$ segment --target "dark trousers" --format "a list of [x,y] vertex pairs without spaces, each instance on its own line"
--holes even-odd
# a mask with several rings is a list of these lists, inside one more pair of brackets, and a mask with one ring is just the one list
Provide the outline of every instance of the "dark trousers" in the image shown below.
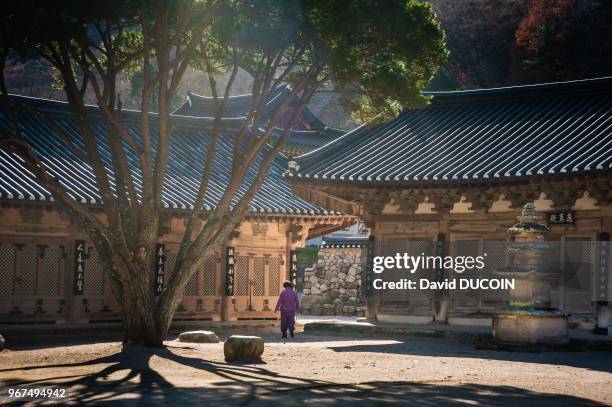
[[295,328],[295,311],[289,311],[281,310],[281,331],[283,335],[287,335],[287,331],[288,329],[290,333],[293,333]]

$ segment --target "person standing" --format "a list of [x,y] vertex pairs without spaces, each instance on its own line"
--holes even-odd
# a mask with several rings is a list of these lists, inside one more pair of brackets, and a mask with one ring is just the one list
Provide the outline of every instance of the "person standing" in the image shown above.
[[282,338],[287,338],[287,329],[293,339],[294,336],[295,324],[295,315],[299,307],[299,300],[297,294],[293,289],[293,285],[290,281],[286,280],[283,284],[284,289],[279,296],[275,309],[275,312],[281,311],[281,328]]

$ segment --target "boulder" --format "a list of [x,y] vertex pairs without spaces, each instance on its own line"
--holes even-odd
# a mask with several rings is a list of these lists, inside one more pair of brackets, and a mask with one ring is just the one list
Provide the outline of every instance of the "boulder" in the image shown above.
[[2,335],[0,335],[0,352],[4,349],[5,345],[5,341]]
[[264,342],[261,337],[253,336],[232,335],[224,342],[224,353],[226,361],[241,360],[259,360],[264,351]]
[[205,331],[201,330],[199,331],[192,331],[180,333],[178,339],[180,342],[203,343],[219,343],[219,338],[214,332],[210,331]]

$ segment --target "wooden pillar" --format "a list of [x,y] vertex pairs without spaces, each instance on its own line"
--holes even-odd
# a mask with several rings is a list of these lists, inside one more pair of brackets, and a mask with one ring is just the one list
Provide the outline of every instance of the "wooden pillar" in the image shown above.
[[[363,288],[370,294],[366,296],[366,306],[365,315],[367,322],[376,323],[379,303],[379,298],[373,287]],[[368,248],[368,257],[372,256],[383,255],[380,251],[382,242],[378,232],[380,229],[378,222],[375,222],[370,230],[370,235],[371,239],[369,243],[372,246]],[[374,272],[370,268],[370,264],[366,268],[365,273],[370,273]],[[367,263],[371,263],[374,260],[369,258]],[[362,285],[369,283],[365,281],[362,281]]]
[[[608,297],[610,292],[610,279],[611,275],[610,256],[610,235],[607,231],[599,234],[597,244],[599,245],[597,252],[598,257],[596,261],[596,276],[595,280],[596,284],[600,284],[600,273],[602,273],[601,267],[607,265],[607,269],[606,284],[608,288]],[[600,335],[606,335],[610,334],[610,328],[612,325],[612,305],[608,298],[601,300],[596,299],[596,325],[593,331],[593,333]],[[604,227],[609,227],[612,220],[607,219],[604,223]],[[595,288],[596,297],[601,290],[597,285]],[[607,230],[611,230],[612,228],[607,228]]]
[[227,294],[226,290],[227,284],[227,275],[228,259],[227,261],[228,253],[227,247],[231,245],[227,242],[222,248],[222,259],[220,264],[221,272],[221,321],[227,322],[228,321],[236,321],[237,319],[234,312],[234,307],[232,299],[232,296]]
[[[449,296],[449,290],[437,290],[434,294],[433,308],[434,320],[436,323],[448,324]],[[449,213],[441,215],[439,223],[439,232],[435,244],[435,255],[443,257],[447,255],[449,244],[449,234],[450,230],[449,225]],[[447,272],[443,269],[441,270],[436,270],[436,279],[443,282]]]

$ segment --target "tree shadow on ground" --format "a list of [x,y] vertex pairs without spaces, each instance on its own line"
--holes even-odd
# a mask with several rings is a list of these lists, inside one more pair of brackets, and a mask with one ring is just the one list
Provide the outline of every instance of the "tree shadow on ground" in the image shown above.
[[[262,367],[262,363],[231,363],[211,361],[180,355],[167,348],[159,349],[140,347],[127,347],[113,354],[83,362],[10,369],[3,370],[27,370],[66,367],[66,376],[36,381],[18,382],[8,379],[5,384],[13,386],[48,386],[55,383],[70,387],[70,397],[68,401],[75,404],[113,405],[198,405],[257,405],[274,403],[291,406],[296,405],[351,405],[413,404],[437,406],[464,404],[497,405],[516,405],[523,402],[532,405],[599,405],[589,400],[570,396],[537,393],[514,387],[467,384],[402,382],[380,382],[353,384],[342,384],[320,380],[313,380],[283,375]],[[207,380],[197,387],[177,387],[151,366],[154,358],[161,358],[155,364],[171,362],[179,364],[177,368],[188,367],[213,374],[212,379]],[[71,376],[71,368],[89,366],[94,368],[99,364],[101,369],[85,376]],[[389,345],[384,345],[379,349],[350,346],[333,350],[342,351],[373,351],[384,352]]]
[[[12,379],[4,379],[4,385],[13,387],[18,386],[42,386],[59,385],[69,387],[70,398],[65,402],[80,404],[114,405],[118,402],[125,404],[151,405],[156,404],[179,405],[207,405],[240,404],[264,392],[286,391],[294,388],[327,385],[333,383],[317,380],[309,380],[279,374],[260,366],[265,365],[265,361],[223,362],[208,361],[198,358],[182,356],[172,352],[170,348],[152,348],[129,346],[114,354],[82,362],[32,366],[0,370],[5,372],[57,368],[65,368],[68,374],[74,368],[100,365],[101,369],[85,375],[75,375],[27,381]],[[151,358],[159,358],[188,367],[213,374],[215,379],[206,381],[202,387],[177,387],[151,366]]]
[[589,406],[599,406],[604,405],[585,399],[572,396],[537,393],[510,386],[491,386],[475,384],[464,384],[458,385],[438,383],[392,382],[368,382],[363,384],[315,386],[307,388],[294,389],[288,392],[273,392],[249,399],[243,405],[255,406],[266,405],[300,406],[313,405],[356,406],[396,405],[443,406],[471,405],[496,406],[515,406],[524,403],[530,406],[572,405]]
[[562,365],[609,373],[612,373],[612,353],[603,351],[543,351],[539,350],[529,351],[503,351],[480,349],[473,343],[462,342],[439,339],[411,339],[392,337],[386,337],[386,339],[394,339],[396,343],[368,344],[353,344],[345,346],[331,346],[327,348],[337,352],[362,352],[441,357],[476,358],[504,361]]

